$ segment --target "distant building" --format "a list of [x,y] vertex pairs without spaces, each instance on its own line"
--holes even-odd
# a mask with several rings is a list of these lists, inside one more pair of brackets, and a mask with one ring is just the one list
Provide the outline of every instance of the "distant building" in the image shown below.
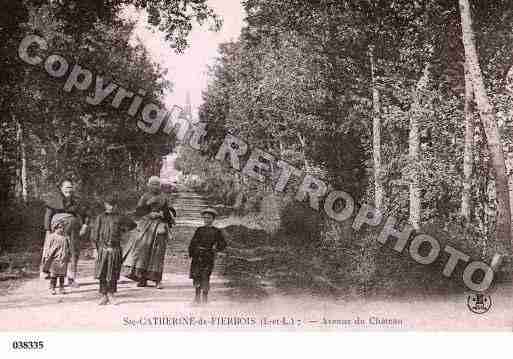
[[[175,162],[178,156],[179,146],[178,146],[173,153],[171,153],[165,157],[163,163],[160,175],[162,183],[165,185],[167,184],[175,186],[178,180],[181,175],[180,171],[176,170],[175,166]],[[177,120],[184,125],[188,125],[193,122],[193,114],[191,102],[190,98],[190,94],[188,91],[186,94],[185,105],[181,108],[183,109],[178,116]]]
[[162,182],[175,183],[176,183],[180,174],[180,172],[176,170],[174,165],[177,157],[177,153],[171,153],[164,158],[164,160],[160,175]]

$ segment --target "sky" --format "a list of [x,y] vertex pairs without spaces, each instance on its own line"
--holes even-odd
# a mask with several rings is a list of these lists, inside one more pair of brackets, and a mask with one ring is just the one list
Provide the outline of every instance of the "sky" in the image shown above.
[[[244,23],[244,11],[239,0],[208,0],[208,4],[223,20],[223,27],[217,32],[209,31],[208,24],[201,26],[194,24],[189,38],[189,46],[182,54],[177,54],[164,39],[164,34],[147,24],[147,17],[144,11],[138,12],[133,9],[128,10],[126,16],[138,21],[134,35],[139,38],[148,50],[154,61],[159,64],[161,68],[167,70],[166,79],[172,83],[172,92],[166,92],[164,100],[167,108],[171,109],[174,105],[185,107],[187,95],[189,94],[193,115],[193,121],[197,120],[197,109],[202,102],[202,91],[206,90],[208,79],[208,66],[214,64],[215,59],[218,55],[217,49],[221,43],[237,39]],[[160,175],[163,180],[170,181],[176,180],[178,173],[174,168],[174,162],[176,158],[176,152],[166,156]]]
[[208,65],[212,65],[216,57],[219,44],[238,38],[244,21],[244,11],[239,0],[210,0],[206,2],[213,8],[215,12],[223,18],[223,25],[220,31],[216,32],[209,31],[208,24],[201,26],[195,23],[189,38],[190,47],[181,54],[176,54],[165,41],[162,33],[146,24],[146,12],[131,12],[130,18],[138,19],[135,36],[139,37],[150,53],[154,61],[168,71],[166,79],[173,83],[173,92],[165,94],[165,103],[167,108],[172,108],[173,105],[184,106],[186,102],[187,93],[189,93],[193,111],[193,119],[197,116],[197,108],[202,102],[201,92],[206,89]]

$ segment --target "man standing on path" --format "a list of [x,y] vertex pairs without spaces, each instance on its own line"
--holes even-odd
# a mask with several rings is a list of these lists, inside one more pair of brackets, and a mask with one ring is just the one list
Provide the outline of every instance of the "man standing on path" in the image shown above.
[[[88,218],[86,210],[79,202],[79,198],[74,195],[73,181],[66,179],[60,182],[60,192],[50,195],[45,204],[46,206],[44,225],[46,232],[46,238],[51,232],[51,222],[54,215],[58,213],[67,213],[72,215],[64,224],[65,234],[70,237],[71,265],[68,274],[68,284],[72,287],[76,288],[79,286],[77,280],[77,272],[78,260],[80,253],[80,238],[85,235],[87,228],[87,224]],[[45,258],[45,253],[48,244],[45,237],[45,242],[43,252],[43,258]]]

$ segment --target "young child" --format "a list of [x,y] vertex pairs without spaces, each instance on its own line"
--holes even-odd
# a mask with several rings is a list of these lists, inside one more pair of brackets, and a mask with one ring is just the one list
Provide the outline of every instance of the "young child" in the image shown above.
[[97,253],[97,257],[95,267],[95,278],[100,281],[99,291],[102,296],[99,305],[105,305],[110,303],[113,295],[117,290],[117,283],[119,279],[122,263],[121,236],[124,231],[133,229],[137,226],[133,221],[119,213],[117,207],[118,203],[116,195],[110,195],[103,199],[105,211],[96,218],[91,227],[90,238],[96,247]]
[[52,295],[57,294],[56,289],[57,281],[59,281],[59,294],[65,294],[64,287],[64,278],[66,277],[68,264],[71,259],[71,254],[69,241],[69,237],[65,236],[65,222],[73,215],[65,213],[53,215],[51,222],[51,232],[47,238],[48,241],[43,260],[43,272],[48,273],[50,278],[50,291]]
[[215,253],[218,251],[223,251],[227,245],[221,230],[213,226],[212,224],[218,213],[212,208],[206,208],[202,213],[205,225],[201,227],[197,228],[191,241],[188,250],[190,259],[192,258],[190,270],[190,278],[193,279],[193,284],[195,288],[195,298],[194,303],[197,304],[202,300],[205,304],[208,300],[208,295],[210,284],[210,276],[214,267],[215,259]]

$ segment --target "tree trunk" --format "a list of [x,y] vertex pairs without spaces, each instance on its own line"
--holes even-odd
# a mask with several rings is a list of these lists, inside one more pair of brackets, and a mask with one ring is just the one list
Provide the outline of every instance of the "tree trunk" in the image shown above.
[[429,80],[430,72],[430,65],[428,62],[424,68],[423,73],[417,84],[413,94],[413,100],[412,109],[410,113],[409,152],[411,173],[410,174],[409,199],[410,203],[409,214],[409,222],[416,230],[420,229],[421,206],[420,189],[420,184],[418,166],[420,159],[419,125],[418,120],[420,115],[422,90],[426,87]]
[[380,107],[380,103],[379,92],[376,86],[375,66],[374,51],[374,47],[370,45],[369,49],[371,68],[372,94],[373,110],[373,151],[374,173],[374,204],[375,208],[380,210],[383,209],[383,188],[381,180],[381,174],[382,170],[381,161],[381,140]]
[[513,66],[511,66],[506,76],[506,89],[511,93],[513,93]]
[[462,29],[462,34],[466,61],[469,65],[469,71],[471,76],[476,104],[479,111],[481,120],[484,126],[495,175],[495,180],[497,207],[497,241],[496,246],[497,252],[503,255],[509,254],[511,249],[511,213],[508,186],[508,182],[506,172],[505,160],[494,110],[487,95],[478,59],[478,57],[472,25],[469,0],[459,0]]
[[469,225],[471,218],[471,205],[470,201],[471,195],[471,185],[473,166],[474,129],[473,114],[474,110],[473,101],[473,92],[472,81],[469,70],[469,66],[465,62],[465,98],[464,111],[465,131],[464,154],[464,160],[463,167],[464,177],[461,210],[462,217],[465,219],[465,226]]
[[234,188],[236,195],[237,193],[236,197],[235,202],[233,206],[237,210],[242,208],[244,201],[244,193],[241,182],[241,177],[239,173],[235,173],[234,177],[235,179],[234,184]]
[[[510,202],[510,206],[512,202],[513,204],[513,158],[510,157],[509,162],[509,166],[507,166],[508,170],[509,170],[508,179],[509,189],[509,193],[510,197],[509,198]],[[513,211],[510,212],[512,212],[511,215],[511,233],[513,233]]]
[[412,169],[409,188],[409,222],[417,231],[420,227],[420,199],[419,176],[416,166],[419,160],[419,152],[418,123],[415,113],[410,118],[409,147],[410,162],[412,165]]
[[306,156],[306,148],[307,146],[305,138],[298,132],[297,135],[297,137],[301,145],[301,151],[303,159],[303,170],[306,172],[308,172],[310,168],[310,166]]
[[24,134],[24,130],[21,122],[12,114],[12,117],[17,127],[17,139],[19,151],[19,159],[20,165],[18,172],[17,184],[18,189],[17,192],[19,198],[20,196],[25,203],[28,197],[28,192],[27,187],[28,183],[27,174],[27,165],[26,148]]

